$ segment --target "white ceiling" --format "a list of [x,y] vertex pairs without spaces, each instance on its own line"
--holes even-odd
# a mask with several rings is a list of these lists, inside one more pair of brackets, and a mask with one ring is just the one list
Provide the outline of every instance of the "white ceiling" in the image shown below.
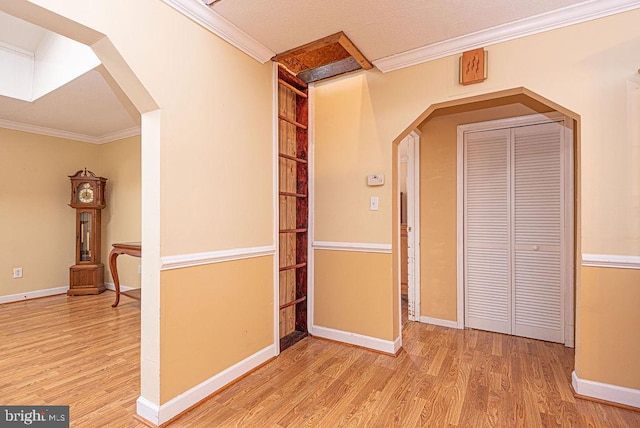
[[[343,30],[373,64],[384,72],[473,48],[606,15],[640,7],[640,0],[312,0],[221,0],[208,7],[205,0],[162,0],[166,3],[263,63],[273,55]],[[53,92],[31,103],[0,96],[0,126],[39,132],[67,133],[67,137],[92,142],[104,142],[119,136],[129,135],[139,127],[140,117],[102,70],[91,71]],[[0,12],[0,48],[6,44],[35,53],[46,31]]]
[[[14,129],[94,143],[103,143],[139,133],[140,117],[118,88],[112,89],[113,81],[103,67],[99,66],[55,90],[31,102],[0,95],[0,127]],[[45,39],[48,31],[4,13],[0,11],[0,49],[20,50],[34,54]]]
[[311,1],[289,0],[220,0],[212,5],[211,9],[231,22],[276,54],[343,30],[369,60],[373,61],[396,54],[501,25],[507,23],[580,3],[589,3],[584,0],[365,0],[321,0]]

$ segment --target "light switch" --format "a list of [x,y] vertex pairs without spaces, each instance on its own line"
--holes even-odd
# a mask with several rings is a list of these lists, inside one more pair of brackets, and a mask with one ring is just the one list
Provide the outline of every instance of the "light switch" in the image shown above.
[[372,211],[376,211],[378,210],[379,202],[379,198],[376,196],[372,196],[374,197],[370,197],[370,210]]

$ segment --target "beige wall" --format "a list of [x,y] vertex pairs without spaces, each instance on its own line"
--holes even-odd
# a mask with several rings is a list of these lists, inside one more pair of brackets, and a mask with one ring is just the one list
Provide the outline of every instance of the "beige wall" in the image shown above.
[[[98,146],[99,152],[100,175],[107,178],[106,197],[106,206],[102,213],[102,255],[105,266],[105,282],[114,283],[108,265],[108,257],[114,242],[129,242],[141,240],[141,167],[140,136],[135,136]],[[121,286],[139,288],[141,282],[138,267],[142,261],[138,258],[121,255],[118,259],[118,274]]]
[[[10,295],[67,286],[69,282],[69,267],[74,264],[75,211],[68,206],[70,199],[70,186],[68,176],[85,167],[97,174],[108,178],[106,190],[107,206],[102,213],[102,261],[105,265],[105,282],[112,282],[108,264],[108,255],[113,241],[140,240],[140,138],[133,137],[107,144],[98,145],[0,128],[0,196],[0,236],[6,237],[5,245],[0,248],[0,272],[3,272],[0,295]],[[119,263],[121,284],[139,288],[140,280],[137,271],[138,260],[121,257]],[[13,267],[23,267],[24,275],[23,279],[12,279]]]
[[[391,156],[391,145],[379,133],[371,103],[371,96],[367,84],[368,74],[357,74],[332,81],[328,84],[319,85],[316,90],[315,108],[314,189],[314,239],[319,241],[373,243],[390,243],[391,237],[390,219],[391,209],[390,189],[392,180],[389,160]],[[367,187],[367,174],[385,173],[385,186]],[[369,211],[369,200],[370,196],[379,196],[379,211]]]
[[[640,11],[637,10],[487,47],[490,55],[489,76],[484,83],[465,87],[457,83],[457,55],[385,74],[370,70],[316,85],[316,131],[315,148],[317,171],[315,189],[317,195],[315,216],[317,240],[380,242],[391,243],[393,223],[391,209],[392,185],[375,190],[379,193],[381,210],[376,217],[369,214],[364,203],[371,190],[357,184],[366,169],[388,172],[393,169],[392,143],[429,105],[522,86],[580,115],[581,150],[578,161],[581,166],[581,200],[578,239],[584,253],[638,256],[640,252],[640,232],[637,220],[640,216],[638,173],[640,169],[640,126],[638,120],[637,59],[628,53],[640,50]],[[439,287],[428,281],[420,300],[430,314],[453,320],[452,294],[431,296],[428,287]],[[580,345],[584,335],[578,333],[576,348],[576,366],[609,365],[618,375],[609,374],[600,381],[616,383],[624,371],[609,355],[598,361]],[[603,316],[581,300],[579,284],[576,306],[578,328],[586,320]],[[597,310],[632,318],[632,313],[618,314],[628,309],[612,303]],[[427,248],[427,254],[451,259],[451,248]],[[452,269],[441,270],[440,282],[452,279]],[[355,287],[380,295],[360,281]],[[620,298],[634,298],[622,288]],[[442,152],[443,156],[450,162],[452,153]],[[432,236],[444,245],[445,237]],[[422,171],[433,183],[437,178]],[[428,210],[422,216],[439,216]],[[427,234],[445,233],[427,229]],[[444,177],[446,187],[453,184]],[[373,320],[373,310],[366,317]]]
[[[68,176],[85,167],[99,174],[99,146],[91,144],[0,128],[0,236],[2,240],[0,247],[0,296],[31,292],[39,290],[69,286],[69,267],[75,263],[75,210],[69,206],[71,190]],[[12,268],[22,267],[24,276],[20,279],[12,279]]]
[[581,300],[582,316],[578,331],[581,358],[576,359],[576,373],[580,378],[632,388],[640,390],[640,371],[637,366],[640,359],[640,340],[638,340],[638,328],[640,321],[640,270],[588,267],[582,267]]
[[315,250],[314,255],[314,325],[392,341],[396,339],[393,329],[393,314],[391,280],[391,254],[384,254],[327,250]]
[[200,266],[186,269],[167,270],[162,273],[161,340],[161,404],[165,402],[273,343],[273,257],[268,256]]

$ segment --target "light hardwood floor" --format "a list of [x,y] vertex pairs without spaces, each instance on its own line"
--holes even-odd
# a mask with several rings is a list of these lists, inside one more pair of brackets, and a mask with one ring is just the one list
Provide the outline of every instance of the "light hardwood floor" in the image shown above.
[[[597,427],[640,427],[640,413],[573,398],[569,377],[573,366],[573,351],[561,345],[472,330],[456,330],[409,322],[403,331],[404,350],[396,358],[361,349],[314,338],[305,339],[262,368],[211,398],[173,422],[169,427],[216,427],[235,426],[258,427],[329,427],[344,426],[365,427],[416,426],[439,427],[464,426],[472,427],[553,426]],[[139,390],[139,303],[124,296],[118,308],[111,308],[113,292],[95,296],[58,296],[0,306],[0,405],[46,404],[70,405],[72,427],[145,427],[132,418]]]

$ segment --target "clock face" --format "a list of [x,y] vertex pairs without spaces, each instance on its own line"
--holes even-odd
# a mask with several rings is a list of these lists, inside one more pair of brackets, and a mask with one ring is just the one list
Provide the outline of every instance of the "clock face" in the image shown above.
[[94,198],[94,192],[90,184],[88,183],[81,183],[79,187],[78,188],[78,201],[82,203],[89,203],[93,202]]

